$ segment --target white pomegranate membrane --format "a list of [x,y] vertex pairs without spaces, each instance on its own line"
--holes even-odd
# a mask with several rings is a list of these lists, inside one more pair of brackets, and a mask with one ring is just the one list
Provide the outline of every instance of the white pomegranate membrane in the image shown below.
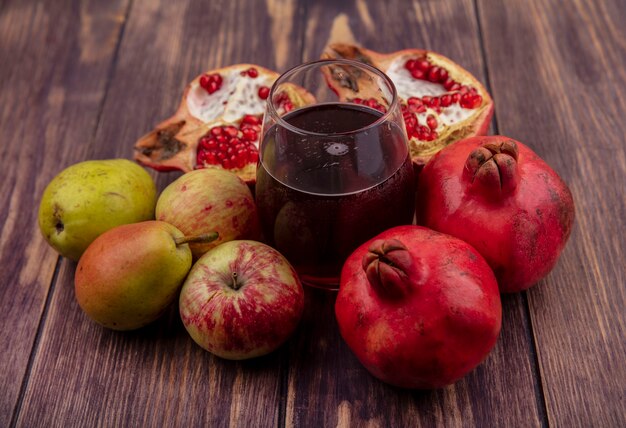
[[265,107],[265,98],[261,98],[259,93],[263,94],[262,88],[266,88],[269,95],[269,89],[275,80],[273,76],[251,72],[256,69],[252,68],[246,70],[234,70],[229,74],[221,75],[222,82],[218,89],[212,92],[200,86],[199,82],[192,83],[187,100],[187,106],[191,115],[206,123],[212,122],[221,117],[226,122],[232,123],[241,119],[244,114],[253,115],[262,115]]

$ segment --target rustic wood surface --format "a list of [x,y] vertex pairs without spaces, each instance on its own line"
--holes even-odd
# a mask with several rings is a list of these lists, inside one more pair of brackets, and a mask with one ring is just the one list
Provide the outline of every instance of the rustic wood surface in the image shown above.
[[[123,0],[105,1],[0,1],[0,127],[3,131],[0,162],[0,262],[0,365],[0,426],[564,426],[626,427],[626,276],[625,272],[626,180],[626,4],[621,0],[583,1],[532,0],[346,1],[278,0],[178,1]],[[137,332],[119,333],[104,330],[86,319],[72,296],[75,263],[59,257],[44,241],[36,225],[37,209],[45,184],[63,168],[81,160],[131,156],[134,139],[174,112],[185,84],[205,69],[241,62],[255,63],[281,71],[305,60],[316,59],[327,41],[354,41],[382,52],[417,46],[439,51],[465,66],[488,86],[497,105],[491,130],[524,141],[539,153],[569,184],[577,205],[577,219],[570,241],[554,271],[530,291],[503,297],[503,331],[495,349],[482,365],[458,383],[442,390],[415,392],[390,387],[369,376],[339,337],[333,314],[334,294],[307,289],[306,315],[293,338],[276,353],[250,362],[227,362],[200,350],[187,335],[174,307],[161,320]],[[160,190],[179,175],[152,173]]]

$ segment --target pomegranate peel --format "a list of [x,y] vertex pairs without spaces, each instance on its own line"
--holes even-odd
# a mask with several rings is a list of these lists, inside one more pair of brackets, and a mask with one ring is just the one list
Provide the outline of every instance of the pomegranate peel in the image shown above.
[[574,203],[570,190],[554,170],[526,145],[505,136],[470,137],[448,146],[431,159],[421,172],[417,195],[417,222],[427,227],[458,237],[476,248],[487,261],[493,270],[503,293],[518,292],[529,288],[543,278],[554,268],[571,232],[575,215]]
[[[184,91],[179,107],[173,116],[157,125],[155,129],[140,138],[135,145],[134,157],[139,163],[160,171],[180,170],[186,172],[201,168],[222,168],[235,173],[247,183],[255,182],[255,177],[262,118],[271,86],[280,74],[254,64],[237,64],[231,66],[208,71],[198,76],[188,84]],[[279,114],[312,102],[314,98],[300,87],[285,87],[279,94],[284,100],[279,109]]]
[[[455,141],[475,135],[483,135],[487,132],[493,112],[493,101],[486,89],[473,75],[451,60],[435,52],[417,49],[409,49],[386,54],[347,44],[330,44],[321,57],[326,58],[347,58],[367,63],[378,68],[387,74],[395,84],[399,96],[413,160],[418,166],[423,166],[433,154]],[[327,80],[343,101],[363,103],[371,99],[378,103],[381,97],[373,92],[368,97],[362,95],[366,90],[367,83],[362,76],[352,73],[342,74],[340,79],[337,74],[329,73]],[[358,96],[355,100],[355,92],[359,92]]]

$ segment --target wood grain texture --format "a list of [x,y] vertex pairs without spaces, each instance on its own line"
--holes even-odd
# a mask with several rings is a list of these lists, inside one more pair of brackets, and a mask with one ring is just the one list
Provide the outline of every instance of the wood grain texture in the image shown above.
[[570,186],[577,206],[577,219],[570,241],[554,271],[528,293],[533,331],[537,343],[541,377],[546,399],[548,420],[552,426],[585,426],[626,427],[626,404],[624,396],[626,381],[626,328],[624,318],[626,311],[625,239],[626,199],[623,192],[626,179],[625,123],[626,53],[626,5],[618,0],[600,2],[572,1],[565,9],[558,1],[534,0],[527,2],[495,2],[479,1],[485,43],[500,132],[527,143],[557,171]]
[[1,171],[0,190],[0,223],[1,227],[0,254],[0,326],[0,391],[0,426],[8,426],[15,410],[20,404],[20,389],[27,370],[58,256],[45,242],[37,227],[37,212],[41,195],[48,181],[64,167],[83,159],[94,134],[117,39],[119,35],[126,1],[114,1],[96,4],[74,1],[44,2],[4,1],[0,6],[0,124],[3,133],[0,148]]
[[[536,382],[532,343],[524,299],[520,295],[505,297],[503,301],[503,328],[498,344],[487,360],[468,376],[454,385],[437,391],[423,392],[408,391],[390,387],[370,376],[351,353],[339,336],[333,311],[334,295],[311,291],[303,325],[296,344],[292,345],[286,412],[286,426],[524,426],[540,426],[546,421]],[[304,52],[306,61],[317,58],[327,41],[356,41],[368,48],[385,52],[414,47],[438,51],[460,63],[484,81],[478,31],[474,5],[471,1],[409,2],[394,1],[384,2],[358,0],[350,4],[327,0],[309,4]]]
[[[17,421],[18,426],[53,426],[57,425],[96,426],[271,426],[279,424],[282,392],[281,372],[286,374],[285,360],[287,348],[268,357],[245,363],[224,361],[212,356],[197,346],[186,333],[174,307],[165,319],[137,332],[124,334],[107,331],[90,322],[81,312],[74,300],[73,291],[74,264],[64,260],[49,308],[24,398],[24,405]],[[294,1],[246,2],[242,1],[182,2],[133,1],[93,144],[83,153],[86,158],[130,157],[135,140],[159,122],[174,113],[186,84],[197,75],[208,69],[240,62],[250,62],[273,68],[285,68],[299,61],[301,49],[299,33],[294,29],[301,28],[302,11]],[[154,174],[161,189],[179,174]]]

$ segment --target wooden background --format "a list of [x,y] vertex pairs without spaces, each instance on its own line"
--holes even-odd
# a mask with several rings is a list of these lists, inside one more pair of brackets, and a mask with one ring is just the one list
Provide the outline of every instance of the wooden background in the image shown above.
[[[516,0],[348,1],[276,0],[152,1],[148,0],[56,1],[0,0],[0,228],[0,426],[421,426],[626,426],[625,244],[626,124],[626,3],[622,0],[582,1]],[[282,71],[305,60],[316,59],[327,41],[353,39],[374,50],[389,51],[412,47],[429,48],[453,58],[484,81],[495,99],[496,109],[492,130],[526,142],[555,168],[570,186],[577,205],[577,219],[570,241],[554,271],[530,291],[504,297],[503,331],[495,350],[479,368],[453,386],[432,392],[394,389],[370,377],[339,338],[332,310],[335,295],[308,290],[306,316],[292,340],[274,354],[250,362],[229,362],[212,357],[194,344],[185,332],[174,309],[159,322],[134,333],[114,333],[87,321],[72,296],[75,264],[58,256],[41,237],[36,222],[38,202],[46,183],[65,166],[91,158],[131,157],[134,140],[175,111],[184,85],[203,70],[240,62],[251,62]],[[178,175],[152,173],[161,189]]]

